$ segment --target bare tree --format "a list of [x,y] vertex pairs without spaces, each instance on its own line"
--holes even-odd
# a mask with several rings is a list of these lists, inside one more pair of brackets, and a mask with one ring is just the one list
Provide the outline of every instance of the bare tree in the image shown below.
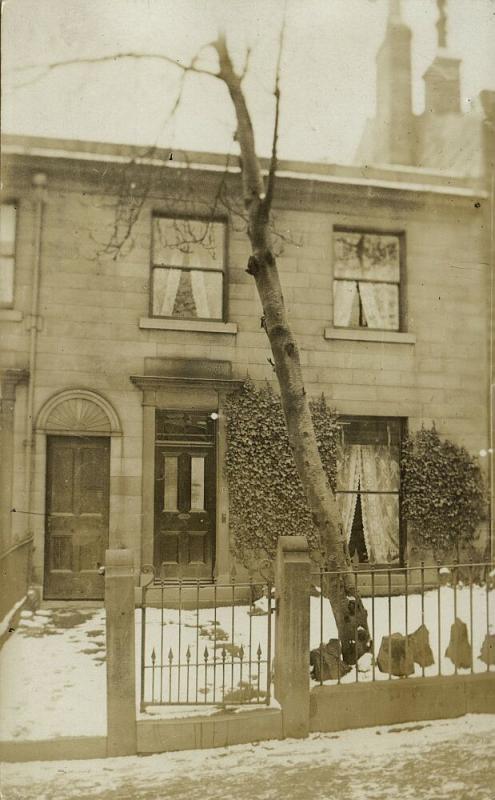
[[[178,108],[185,76],[196,73],[209,75],[225,85],[234,108],[237,127],[235,137],[240,147],[242,201],[251,251],[246,270],[254,278],[263,310],[263,325],[270,343],[288,433],[289,443],[319,538],[324,561],[329,572],[340,572],[340,576],[329,574],[322,589],[330,601],[342,646],[342,656],[345,662],[352,663],[369,648],[369,633],[366,611],[357,592],[342,523],[334,494],[322,465],[303,379],[298,345],[289,323],[273,246],[272,207],[276,184],[277,159],[280,113],[280,71],[284,33],[283,25],[279,42],[274,88],[275,118],[268,174],[265,181],[256,148],[254,129],[242,85],[249,64],[249,52],[242,73],[236,72],[224,35],[200,50],[189,64],[181,64],[163,54],[120,53],[108,56],[57,62],[44,66],[36,79],[54,69],[82,63],[98,63],[120,59],[149,58],[162,60],[182,72],[179,91],[172,112]],[[207,48],[212,48],[218,60],[217,71],[198,67],[199,58]],[[136,201],[132,206],[128,225],[124,223],[124,238],[125,242],[143,204]],[[109,248],[119,254],[118,242],[112,241]]]
[[325,588],[330,600],[342,644],[344,661],[351,663],[369,641],[366,613],[355,590],[346,540],[335,497],[322,465],[303,379],[299,350],[289,323],[275,257],[273,252],[269,222],[275,188],[280,110],[280,67],[283,39],[282,30],[275,81],[275,119],[270,167],[265,186],[256,149],[254,131],[242,87],[242,76],[236,75],[224,36],[211,45],[216,49],[219,61],[218,77],[225,83],[234,106],[237,123],[237,137],[241,154],[243,203],[248,215],[247,231],[251,246],[251,253],[246,271],[253,276],[263,308],[264,327],[270,343],[288,432],[289,442],[314,523],[319,533],[322,550],[328,570],[342,570],[344,579],[329,578]]

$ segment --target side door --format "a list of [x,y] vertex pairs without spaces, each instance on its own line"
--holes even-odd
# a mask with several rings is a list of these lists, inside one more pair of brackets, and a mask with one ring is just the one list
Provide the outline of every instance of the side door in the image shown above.
[[99,599],[104,597],[104,580],[97,570],[103,562],[108,542],[110,442],[107,437],[80,437],[50,436],[47,443],[47,468],[44,596],[48,599]]

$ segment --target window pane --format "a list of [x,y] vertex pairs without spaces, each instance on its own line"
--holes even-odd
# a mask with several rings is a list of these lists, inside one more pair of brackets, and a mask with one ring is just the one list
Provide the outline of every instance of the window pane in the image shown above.
[[342,440],[343,444],[362,444],[367,445],[371,444],[392,446],[399,447],[400,443],[401,423],[400,419],[394,418],[370,417],[347,417],[343,416],[339,420],[342,432]]
[[186,270],[171,268],[154,268],[153,273],[153,314],[156,316],[173,317],[185,319],[204,318],[221,319],[223,304],[223,274],[218,272],[209,272],[198,270]]
[[367,327],[371,329],[399,330],[399,291],[397,285],[381,283],[377,284],[362,282],[358,283],[363,311],[363,316]]
[[369,494],[361,493],[361,504],[363,529],[368,555],[371,559],[379,563],[384,563],[388,561],[397,561],[399,557],[399,502],[398,495]]
[[361,454],[360,473],[360,487],[362,491],[368,491],[372,492],[381,491],[398,491],[400,475],[399,469],[398,454],[385,446],[360,445]]
[[389,281],[398,283],[400,279],[400,240],[398,236],[391,235],[371,234],[359,232],[334,232],[334,277]]
[[396,420],[365,419],[342,422],[342,441],[337,450],[337,490],[343,492],[359,491],[366,492],[398,492],[400,485],[400,422]]
[[359,327],[359,307],[358,284],[354,281],[336,280],[333,285],[334,289],[334,312],[333,317],[335,327]]
[[204,511],[205,487],[205,461],[204,457],[191,457],[191,511]]
[[192,412],[168,411],[157,409],[156,414],[156,438],[161,441],[174,441],[180,438],[182,441],[210,442],[214,441],[215,431],[214,421],[209,414],[196,413]]
[[[356,535],[357,522],[362,529],[362,535],[368,559],[377,563],[396,562],[399,558],[399,498],[397,494],[367,494],[361,491],[357,504],[358,493],[344,494],[337,494],[337,501],[344,527],[346,538],[349,544],[354,528],[354,539],[360,539]],[[360,513],[360,518],[356,520],[356,515]]]
[[0,303],[7,305],[13,304],[14,294],[14,258],[0,257]]
[[185,219],[160,218],[156,217],[153,222],[153,265],[184,267],[194,267],[204,269],[223,269],[224,253],[224,223]]
[[344,418],[340,420],[342,427],[341,441],[337,451],[337,500],[348,542],[353,535],[360,560],[365,560],[362,551],[364,545],[367,556],[378,563],[386,562],[389,558],[393,562],[399,559],[399,525],[400,443],[401,420],[391,418]]
[[164,458],[164,511],[176,511],[178,507],[178,457],[166,456]]
[[2,204],[0,212],[0,256],[13,256],[15,248],[15,236],[16,214],[16,209],[14,205],[8,204]]

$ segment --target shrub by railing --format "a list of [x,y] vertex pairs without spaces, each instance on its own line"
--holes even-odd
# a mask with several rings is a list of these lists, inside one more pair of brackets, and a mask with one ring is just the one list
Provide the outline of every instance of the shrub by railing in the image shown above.
[[[298,535],[304,531],[312,550],[319,547],[318,533],[313,523],[291,451],[279,395],[269,385],[257,386],[248,379],[240,391],[228,396],[225,408],[227,423],[227,447],[225,470],[229,485],[229,499],[230,511],[229,522],[233,552],[237,560],[247,566],[255,565],[260,558],[274,559],[279,536]],[[337,446],[340,432],[335,411],[329,409],[323,395],[309,402],[322,462],[330,484],[335,490],[337,462]]]
[[417,539],[421,549],[431,548],[437,557],[450,558],[449,553],[460,553],[455,549],[472,541],[478,524],[486,513],[486,492],[478,461],[463,448],[448,440],[441,438],[434,425],[431,429],[422,428],[402,442],[401,463],[401,493],[402,499],[401,512]]

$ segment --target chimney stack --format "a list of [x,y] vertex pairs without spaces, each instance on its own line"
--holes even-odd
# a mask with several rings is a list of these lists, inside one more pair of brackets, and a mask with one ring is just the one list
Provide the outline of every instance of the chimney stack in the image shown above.
[[437,0],[439,16],[436,26],[437,30],[438,53],[432,63],[423,76],[425,83],[425,113],[444,114],[461,112],[460,91],[460,60],[449,55],[447,51],[447,27],[446,0]]
[[411,92],[411,29],[402,21],[400,0],[389,0],[389,7],[385,37],[377,56],[377,113],[376,117],[379,148],[380,152],[376,156],[377,160],[386,163],[407,165],[413,163],[413,122]]

